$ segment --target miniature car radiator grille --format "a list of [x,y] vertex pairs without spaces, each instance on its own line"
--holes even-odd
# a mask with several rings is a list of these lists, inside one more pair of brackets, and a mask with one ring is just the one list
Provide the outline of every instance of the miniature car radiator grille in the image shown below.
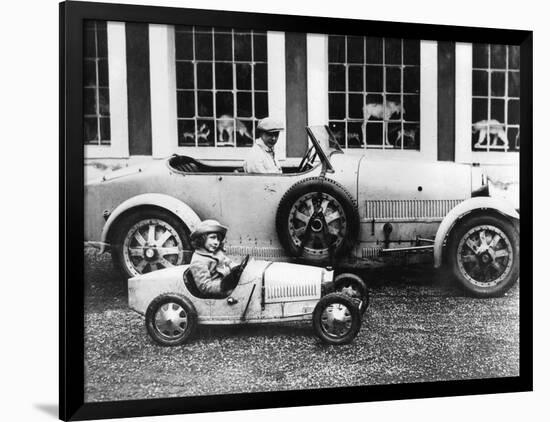
[[265,287],[265,302],[267,303],[303,300],[319,299],[320,295],[320,282],[317,280],[313,281],[301,282],[297,284],[291,284],[287,282],[275,283],[271,283]]
[[401,220],[406,221],[424,219],[441,220],[448,214],[450,210],[463,201],[463,199],[456,199],[454,200],[375,200],[365,201],[366,217],[367,220]]

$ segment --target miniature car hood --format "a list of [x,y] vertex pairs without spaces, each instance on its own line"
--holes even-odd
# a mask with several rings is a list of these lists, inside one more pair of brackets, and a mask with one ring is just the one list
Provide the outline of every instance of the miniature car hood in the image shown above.
[[299,301],[317,299],[321,297],[321,283],[333,280],[333,271],[322,268],[310,266],[286,263],[273,263],[265,269],[264,276],[264,298],[266,304],[273,303]]

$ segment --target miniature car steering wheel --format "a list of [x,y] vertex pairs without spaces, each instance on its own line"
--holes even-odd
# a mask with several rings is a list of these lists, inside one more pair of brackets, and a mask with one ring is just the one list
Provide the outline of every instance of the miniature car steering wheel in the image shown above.
[[313,164],[317,156],[317,152],[314,147],[312,145],[302,159],[298,167],[298,172],[303,172],[313,167]]
[[235,288],[238,284],[243,271],[247,265],[250,258],[249,253],[243,260],[240,264],[233,268],[229,274],[222,280],[222,288],[225,290],[230,290]]

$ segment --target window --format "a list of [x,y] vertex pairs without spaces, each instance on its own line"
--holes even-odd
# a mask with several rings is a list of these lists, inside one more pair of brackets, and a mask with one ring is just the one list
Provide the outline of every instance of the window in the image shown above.
[[176,70],[178,146],[207,147],[246,147],[253,145],[258,119],[268,116],[267,51],[267,36],[266,32],[198,27],[176,26]]
[[342,147],[349,148],[410,149],[420,150],[420,40],[329,35],[328,43],[329,71],[329,124]]
[[83,94],[84,126],[84,143],[91,145],[110,145],[111,132],[110,127],[109,94],[109,80],[107,52],[107,26],[105,21],[86,21],[84,28],[84,63],[83,80],[84,90]]
[[520,82],[519,75],[519,46],[472,44],[472,150],[477,151],[519,151],[520,134],[519,115]]

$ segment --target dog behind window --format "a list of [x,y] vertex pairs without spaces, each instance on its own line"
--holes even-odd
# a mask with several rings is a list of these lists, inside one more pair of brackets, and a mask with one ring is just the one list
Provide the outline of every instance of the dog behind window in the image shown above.
[[247,138],[253,141],[253,137],[250,133],[246,125],[240,120],[233,117],[229,115],[223,115],[217,120],[218,141],[218,145],[225,146],[235,146],[234,136],[234,132],[235,132],[242,137]]
[[472,128],[472,134],[478,134],[477,141],[474,145],[474,148],[482,148],[488,146],[492,148],[498,147],[498,141],[501,140],[503,149],[508,149],[508,140],[506,136],[505,125],[497,120],[493,119],[489,120],[483,120],[473,123]]
[[383,120],[384,132],[384,145],[391,146],[388,140],[387,126],[387,122],[393,115],[397,114],[401,117],[405,114],[405,110],[402,104],[392,101],[387,101],[384,103],[366,103],[363,108],[363,119],[362,128],[363,142],[366,143],[366,129],[367,121],[372,118]]

